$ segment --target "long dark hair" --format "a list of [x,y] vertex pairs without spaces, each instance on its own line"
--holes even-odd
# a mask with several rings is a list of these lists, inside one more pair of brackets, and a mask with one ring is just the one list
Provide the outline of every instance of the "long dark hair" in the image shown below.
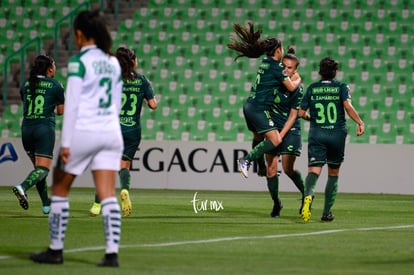
[[280,48],[282,46],[282,42],[276,38],[269,38],[265,40],[259,40],[262,33],[262,29],[255,31],[254,26],[252,22],[248,22],[248,26],[241,26],[240,24],[236,23],[233,24],[233,30],[236,35],[231,36],[230,38],[232,42],[231,44],[227,44],[227,47],[238,52],[240,54],[234,59],[236,60],[240,57],[257,58],[265,54],[268,56],[273,56],[276,49]]
[[95,10],[91,11],[86,10],[79,13],[76,17],[73,23],[73,27],[75,31],[78,30],[82,31],[86,39],[94,38],[97,46],[99,48],[104,52],[108,54],[112,55],[111,46],[112,48],[112,39],[107,27],[103,16],[99,10]]
[[37,85],[40,80],[37,76],[45,76],[47,75],[47,71],[54,63],[54,61],[52,57],[44,55],[40,55],[35,58],[35,59],[30,71],[29,82],[29,88],[32,95],[34,95],[35,91]]
[[122,75],[123,79],[127,79],[132,80],[136,78],[136,73],[134,70],[134,61],[136,58],[136,54],[131,50],[124,47],[119,47],[116,52],[116,56],[119,62],[121,67]]

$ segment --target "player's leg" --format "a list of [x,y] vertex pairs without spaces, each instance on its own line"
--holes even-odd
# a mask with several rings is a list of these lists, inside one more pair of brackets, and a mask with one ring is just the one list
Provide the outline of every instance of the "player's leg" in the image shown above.
[[275,155],[267,154],[264,156],[266,157],[267,167],[267,184],[270,195],[273,201],[273,206],[272,210],[270,214],[271,217],[278,217],[280,216],[280,212],[283,207],[283,206],[279,197],[279,177],[277,173],[278,169],[278,166],[279,156]]
[[328,146],[327,162],[328,166],[328,177],[327,182],[325,188],[325,193],[324,208],[322,214],[321,221],[331,221],[335,218],[331,210],[331,209],[335,202],[338,186],[338,180],[341,163],[343,162],[345,149],[346,131],[336,133],[331,139],[331,141]]
[[[266,167],[264,155],[263,157],[259,157],[256,161],[258,166],[258,173],[257,171],[258,176],[262,177],[266,176]],[[252,149],[258,145],[258,144],[264,140],[264,138],[263,136],[256,133],[253,133],[252,145]]]
[[100,214],[101,210],[101,204],[99,198],[99,197],[95,191],[94,200],[94,202],[92,206],[89,211],[90,215],[92,216],[96,216]]
[[239,170],[246,179],[248,176],[248,169],[251,162],[258,159],[263,157],[265,153],[269,152],[275,149],[282,141],[279,133],[270,117],[269,112],[265,111],[251,103],[248,100],[243,107],[243,110],[247,125],[250,131],[264,136],[265,140],[262,141],[257,145],[244,157],[238,160],[238,166]]
[[328,177],[327,182],[325,187],[325,191],[324,196],[325,194],[324,207],[321,219],[323,221],[332,221],[334,218],[334,216],[331,210],[331,209],[335,202],[338,186],[338,180],[339,172],[340,168],[336,165],[332,166],[333,165],[328,164]]
[[118,257],[121,229],[121,213],[119,205],[115,195],[115,183],[116,171],[110,170],[93,170],[93,176],[96,187],[97,193],[100,199],[102,207],[102,214],[104,226],[106,245],[104,260],[98,265],[102,266],[118,266]]
[[121,188],[120,198],[121,200],[122,215],[125,217],[129,216],[132,212],[132,204],[129,196],[130,182],[131,178],[130,171],[131,161],[123,159],[122,161],[121,159],[121,169],[119,172],[119,176]]
[[17,196],[22,207],[27,209],[29,203],[25,204],[25,196],[26,190],[30,189],[32,186],[36,185],[38,193],[42,201],[43,211],[45,214],[49,213],[50,205],[50,201],[47,192],[47,187],[46,180],[52,163],[55,140],[55,129],[48,124],[43,125],[38,125],[26,127],[23,127],[22,134],[23,145],[31,160],[34,165],[34,171],[33,169],[21,184],[14,187],[13,191]]
[[51,206],[49,216],[49,222],[50,244],[47,250],[39,253],[33,254],[29,257],[34,261],[40,263],[59,264],[63,264],[63,252],[65,235],[67,228],[69,217],[69,205],[68,196],[71,185],[76,176],[65,172],[60,167],[55,167],[53,174],[53,180],[52,189]]
[[105,239],[106,243],[105,256],[102,262],[97,265],[102,266],[118,266],[118,255],[121,232],[121,209],[115,194],[115,185],[117,173],[120,169],[121,157],[122,159],[123,145],[122,136],[115,132],[99,138],[101,139],[97,142],[106,145],[106,150],[103,150],[96,153],[91,163],[90,167],[92,171],[97,194],[98,194],[101,203],[102,211],[102,218],[104,226]]
[[248,177],[248,173],[247,171],[249,166],[252,161],[256,160],[261,157],[268,152],[272,151],[273,150],[280,144],[282,140],[278,131],[278,130],[274,129],[264,133],[265,139],[265,140],[261,142],[254,148],[243,158],[238,160],[239,165],[239,169],[243,175],[243,176],[247,178]]

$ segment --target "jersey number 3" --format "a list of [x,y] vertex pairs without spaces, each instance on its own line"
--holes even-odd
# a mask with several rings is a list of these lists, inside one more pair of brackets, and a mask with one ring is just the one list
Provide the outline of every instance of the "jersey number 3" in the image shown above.
[[112,82],[110,78],[102,78],[99,83],[100,88],[101,87],[103,87],[107,90],[105,90],[106,98],[101,97],[99,100],[99,107],[105,109],[110,107],[111,105],[112,98],[111,95],[112,86]]

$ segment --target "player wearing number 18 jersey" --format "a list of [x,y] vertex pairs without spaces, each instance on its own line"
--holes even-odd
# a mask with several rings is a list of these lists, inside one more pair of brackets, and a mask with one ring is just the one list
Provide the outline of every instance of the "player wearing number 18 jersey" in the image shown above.
[[55,110],[58,115],[63,115],[64,91],[62,86],[57,80],[53,79],[56,71],[56,67],[53,58],[44,55],[40,55],[35,58],[34,64],[30,72],[30,76],[21,89],[20,93],[23,104],[22,139],[23,146],[30,159],[34,166],[34,168],[22,183],[14,187],[13,191],[18,199],[20,204],[23,209],[28,209],[29,205],[27,200],[26,191],[30,188],[35,185],[41,199],[43,207],[42,208],[44,214],[48,214],[50,210],[50,200],[48,196],[46,180],[52,163],[55,140]]
[[[319,72],[321,80],[309,86],[302,100],[299,116],[306,119],[310,120],[310,127],[308,139],[308,174],[305,181],[305,194],[304,203],[301,214],[302,218],[305,222],[309,221],[311,215],[310,208],[313,198],[315,185],[325,162],[328,166],[328,178],[325,190],[325,202],[321,220],[324,221],[332,221],[334,218],[331,209],[335,201],[338,183],[338,179],[340,167],[344,159],[345,141],[347,133],[345,112],[358,124],[357,131],[357,135],[362,135],[364,132],[364,123],[352,105],[350,99],[350,95],[349,86],[334,79],[338,68],[338,63],[329,57],[321,59]],[[309,113],[305,113],[307,109]]]

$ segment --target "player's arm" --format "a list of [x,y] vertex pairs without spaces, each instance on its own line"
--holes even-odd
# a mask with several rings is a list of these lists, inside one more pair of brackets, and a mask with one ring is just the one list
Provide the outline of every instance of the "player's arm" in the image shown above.
[[281,131],[280,130],[280,135],[283,139],[285,136],[292,127],[294,124],[297,118],[298,114],[298,110],[294,108],[291,108],[289,114],[288,118],[283,127]]
[[306,110],[302,109],[301,108],[298,112],[298,116],[308,121],[310,120],[310,116],[308,112]]
[[155,110],[157,108],[158,104],[156,99],[155,97],[150,99],[147,102],[148,107],[153,110]]
[[296,73],[291,77],[287,77],[283,82],[284,86],[286,87],[289,92],[295,92],[298,87],[301,83],[301,79],[299,74],[297,73]]
[[64,104],[60,104],[56,106],[56,112],[54,112],[58,115],[63,115],[64,111]]
[[357,132],[357,136],[359,136],[363,134],[364,132],[364,123],[355,109],[351,103],[350,100],[345,100],[343,103],[345,111],[347,112],[348,116],[352,119],[358,124],[356,134]]

